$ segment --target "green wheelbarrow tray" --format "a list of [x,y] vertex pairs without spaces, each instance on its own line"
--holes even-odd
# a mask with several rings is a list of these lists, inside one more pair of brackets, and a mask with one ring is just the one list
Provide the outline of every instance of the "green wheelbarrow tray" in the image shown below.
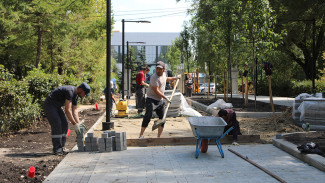
[[201,117],[191,117],[187,118],[190,124],[192,131],[192,132],[196,139],[196,152],[195,157],[198,158],[203,139],[214,139],[216,140],[216,144],[218,148],[222,158],[224,158],[224,155],[220,141],[223,137],[233,129],[233,127],[229,128],[225,133],[224,129],[227,124],[221,117],[199,116]]

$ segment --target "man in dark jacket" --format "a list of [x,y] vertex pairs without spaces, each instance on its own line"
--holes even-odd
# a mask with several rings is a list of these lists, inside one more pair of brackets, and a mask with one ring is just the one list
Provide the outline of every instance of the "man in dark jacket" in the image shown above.
[[[66,142],[68,127],[67,117],[71,123],[75,126],[75,130],[77,134],[80,133],[80,123],[77,109],[78,97],[84,97],[85,95],[89,96],[90,91],[90,87],[86,83],[82,83],[81,85],[77,87],[69,85],[59,87],[52,91],[48,96],[45,101],[44,106],[44,110],[48,120],[51,126],[51,131],[53,147],[53,151],[55,155],[63,155],[68,153],[69,151],[64,147]],[[64,106],[64,110],[65,111],[60,107]]]

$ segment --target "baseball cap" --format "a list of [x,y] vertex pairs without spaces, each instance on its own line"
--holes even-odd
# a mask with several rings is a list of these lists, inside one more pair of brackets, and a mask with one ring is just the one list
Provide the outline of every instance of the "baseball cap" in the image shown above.
[[157,65],[156,67],[165,68],[165,63],[163,61],[159,61],[158,60]]
[[83,82],[79,87],[85,92],[86,96],[89,96],[90,90],[91,90],[89,85],[87,83]]

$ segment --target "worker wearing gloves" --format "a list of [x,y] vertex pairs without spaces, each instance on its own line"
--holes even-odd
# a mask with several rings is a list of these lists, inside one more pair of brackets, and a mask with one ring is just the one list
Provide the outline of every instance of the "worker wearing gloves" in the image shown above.
[[238,135],[241,135],[239,124],[239,123],[236,118],[236,114],[234,110],[232,109],[220,109],[217,116],[222,117],[225,121],[228,124],[225,127],[224,132],[228,130],[231,127],[233,127],[233,130],[232,130],[227,134],[232,135],[233,135],[233,141],[232,145],[240,145],[237,143],[237,139]]
[[[51,126],[51,131],[53,147],[53,151],[55,155],[63,155],[69,152],[64,146],[65,146],[68,128],[68,123],[66,117],[68,118],[70,122],[74,125],[76,133],[79,134],[80,132],[80,123],[77,109],[78,97],[84,97],[85,95],[89,96],[90,88],[88,84],[84,83],[77,87],[69,85],[59,87],[52,91],[48,96],[45,101],[44,106],[44,110],[49,122]],[[60,107],[64,106],[64,110],[65,111]]]
[[136,107],[138,110],[138,115],[142,115],[143,110],[145,107],[145,87],[149,88],[149,84],[145,83],[145,75],[149,73],[151,67],[147,66],[140,71],[138,73],[136,77]]
[[[150,84],[147,92],[146,105],[146,110],[142,123],[139,138],[144,138],[143,134],[149,123],[151,119],[153,111],[155,111],[159,118],[160,119],[162,119],[164,115],[164,110],[165,104],[163,100],[161,99],[165,99],[165,100],[170,103],[169,99],[164,95],[165,88],[166,86],[166,82],[167,82],[179,79],[176,77],[167,77],[164,71],[165,71],[165,63],[161,61],[158,61],[157,64],[156,69],[156,73],[153,74],[150,78]],[[160,138],[163,131],[164,123],[158,128],[158,133],[157,137]]]

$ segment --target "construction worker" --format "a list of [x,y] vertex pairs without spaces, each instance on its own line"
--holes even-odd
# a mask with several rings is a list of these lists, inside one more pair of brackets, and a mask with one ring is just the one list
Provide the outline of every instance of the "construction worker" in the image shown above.
[[219,110],[217,117],[218,116],[223,118],[227,124],[224,130],[224,132],[228,130],[231,127],[233,127],[233,130],[232,130],[227,134],[232,135],[233,135],[233,141],[232,145],[240,145],[237,143],[237,139],[238,135],[241,135],[239,124],[239,123],[236,118],[236,114],[234,110],[232,109],[220,109],[222,110]]
[[[111,107],[109,113],[110,111],[110,116],[113,117],[114,117],[113,106],[113,102],[116,103],[116,100],[114,96],[114,85],[113,81],[110,81],[110,88],[111,88],[110,92],[110,96],[112,100],[111,103]],[[107,88],[105,88],[104,91],[105,99],[108,100],[106,92]]]
[[[165,100],[170,103],[170,101],[164,94],[166,83],[166,82],[176,80],[179,78],[175,77],[166,77],[165,70],[165,63],[161,61],[158,61],[157,64],[156,69],[156,73],[153,74],[150,78],[150,85],[147,92],[146,105],[146,110],[142,123],[139,138],[144,138],[143,134],[149,123],[151,119],[153,111],[155,111],[159,118],[160,119],[162,119],[164,115],[164,110],[165,104],[163,100],[161,99],[165,99]],[[163,122],[162,125],[158,127],[158,133],[157,137],[160,138],[163,130],[164,124]]]
[[142,115],[143,110],[145,106],[145,87],[149,87],[149,84],[145,83],[145,75],[149,73],[150,69],[150,67],[148,66],[144,66],[141,71],[139,71],[136,77],[136,107],[138,110],[138,115]]
[[185,80],[186,92],[186,97],[192,97],[192,92],[193,82],[193,78],[191,77],[191,73],[188,73],[187,77],[188,75],[188,77],[186,81]]
[[[66,117],[68,118],[70,122],[74,125],[76,133],[80,133],[80,123],[77,109],[78,97],[89,96],[90,88],[88,84],[84,83],[77,87],[69,85],[59,87],[52,91],[48,96],[45,101],[44,106],[44,110],[48,120],[51,126],[51,131],[53,147],[53,153],[56,155],[63,155],[69,152],[65,147],[66,140],[68,128],[68,123]],[[60,107],[64,106],[64,110],[65,111]]]

